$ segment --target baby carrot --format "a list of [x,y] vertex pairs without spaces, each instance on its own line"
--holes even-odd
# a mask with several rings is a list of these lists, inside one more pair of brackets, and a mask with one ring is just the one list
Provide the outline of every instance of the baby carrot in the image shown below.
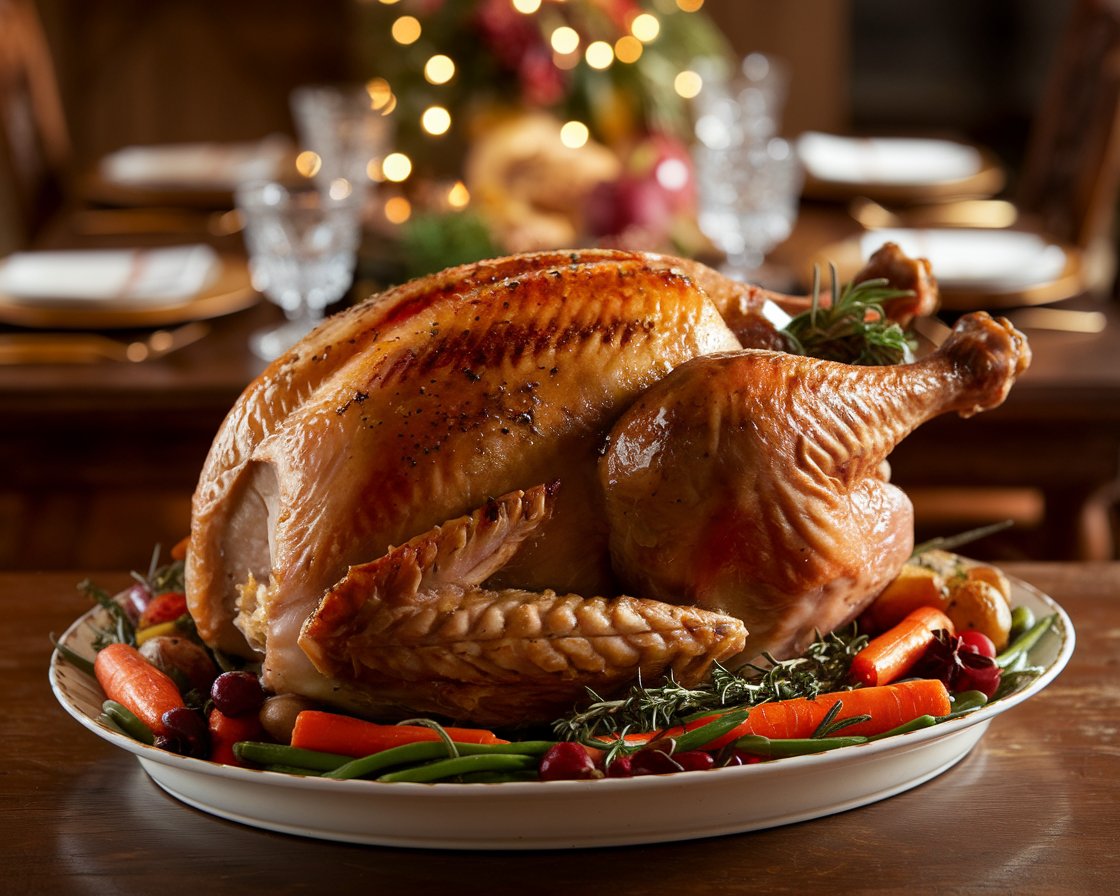
[[844,736],[860,735],[869,736],[888,731],[922,715],[943,716],[952,711],[949,693],[944,684],[936,679],[916,679],[883,686],[868,687],[819,695],[813,698],[798,698],[761,704],[751,709],[747,719],[725,738],[714,745],[718,746],[747,734],[762,735],[771,739],[812,737],[825,717],[838,701],[843,705],[835,717],[837,722],[857,716],[869,716],[869,719],[844,726],[842,732]]
[[210,737],[210,761],[243,767],[246,763],[235,753],[234,744],[245,741],[257,741],[263,734],[263,728],[256,713],[235,717],[227,715],[215,708],[211,710],[207,720]]
[[922,606],[913,610],[896,625],[873,639],[853,657],[850,669],[850,676],[853,681],[869,686],[886,685],[903,676],[921,657],[934,639],[934,632],[942,629],[954,634],[954,624],[941,610],[929,606]]
[[[432,728],[421,725],[403,725],[379,724],[335,713],[304,709],[297,717],[292,734],[291,745],[298,748],[345,755],[359,758],[407,743],[441,740],[440,734]],[[463,743],[492,744],[507,743],[486,729],[444,727],[445,731],[452,741]]]
[[170,677],[147,661],[136,648],[124,643],[112,643],[98,651],[94,664],[94,674],[106,697],[123,705],[138,718],[156,735],[165,735],[169,733],[162,720],[165,712],[185,705],[178,688]]

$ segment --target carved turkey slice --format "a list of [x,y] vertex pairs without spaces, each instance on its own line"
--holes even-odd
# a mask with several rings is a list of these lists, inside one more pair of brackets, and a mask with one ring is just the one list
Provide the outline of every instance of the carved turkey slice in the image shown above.
[[[758,311],[767,298],[796,310],[799,300],[731,283],[697,264],[635,253],[593,251],[519,256],[455,269],[396,288],[329,320],[249,386],[219,431],[195,492],[187,573],[188,602],[204,639],[223,650],[261,657],[266,686],[318,698],[371,715],[434,713],[491,724],[549,719],[591,686],[605,688],[672,670],[686,682],[701,678],[711,662],[798,646],[806,630],[828,628],[854,616],[905,560],[911,541],[909,502],[878,477],[879,462],[914,425],[946,409],[967,412],[996,404],[1030,357],[1018,333],[983,316],[969,320],[944,350],[921,364],[888,369],[852,367],[743,346],[776,344]],[[927,267],[883,252],[922,295],[897,313],[921,313],[937,295]]]

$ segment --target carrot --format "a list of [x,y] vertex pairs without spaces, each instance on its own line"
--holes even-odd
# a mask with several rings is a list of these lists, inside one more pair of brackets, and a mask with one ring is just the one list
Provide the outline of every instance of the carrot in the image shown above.
[[147,661],[136,648],[124,643],[112,643],[98,651],[94,664],[94,674],[106,697],[125,706],[156,735],[166,735],[170,733],[162,721],[165,711],[186,706],[178,688],[170,677]]
[[177,561],[185,559],[187,554],[190,540],[190,535],[184,537],[171,548],[170,555],[172,559]]
[[263,735],[263,728],[256,713],[238,717],[229,716],[217,709],[212,709],[208,717],[208,725],[210,736],[210,760],[230,765],[243,766],[247,765],[235,753],[233,749],[234,744],[243,741],[259,741]]
[[[923,715],[944,716],[952,711],[948,690],[940,680],[918,679],[889,685],[820,694],[814,698],[797,698],[761,704],[752,708],[745,720],[730,732],[711,741],[704,749],[718,749],[748,734],[757,734],[773,739],[809,738],[816,732],[822,721],[836,703],[843,704],[834,721],[839,721],[857,716],[869,715],[871,719],[846,726],[841,730],[843,735],[873,735],[888,731]],[[626,735],[625,743],[634,745],[661,737],[675,737],[712,721],[719,715],[707,715],[671,729],[653,732],[631,733]]]
[[[350,756],[359,758],[407,743],[440,740],[440,735],[432,728],[421,725],[396,725],[375,723],[335,713],[313,710],[304,710],[298,714],[292,731],[291,746],[306,749]],[[491,731],[485,729],[447,727],[443,729],[454,742],[480,744],[498,744],[509,742],[499,738]]]
[[842,735],[873,735],[885,732],[923,715],[942,716],[949,714],[952,709],[948,690],[941,681],[934,679],[916,679],[895,684],[822,694],[814,698],[798,698],[761,704],[752,709],[746,721],[713,745],[719,747],[746,734],[762,735],[771,739],[808,738],[814,734],[824,718],[838,701],[843,705],[834,720],[838,721],[867,714],[871,718],[842,728]]
[[868,686],[875,686],[888,684],[903,676],[921,657],[934,640],[936,631],[945,630],[954,634],[954,626],[948,616],[939,609],[928,606],[922,606],[913,610],[896,625],[870,641],[853,658],[850,669],[850,676],[853,681]]

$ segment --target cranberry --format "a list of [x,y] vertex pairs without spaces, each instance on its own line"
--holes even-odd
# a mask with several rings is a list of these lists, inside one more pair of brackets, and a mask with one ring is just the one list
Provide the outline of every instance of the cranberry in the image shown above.
[[258,712],[264,701],[265,696],[257,676],[247,671],[233,671],[220,674],[213,682],[210,693],[214,706],[225,715],[232,717],[239,717]]
[[179,707],[166,711],[162,717],[162,722],[168,733],[156,738],[156,746],[177,753],[198,758],[206,758],[209,751],[209,733],[207,724],[200,714],[186,707]]
[[755,764],[762,762],[763,758],[757,755],[735,750],[728,758],[725,765],[730,766],[735,766]]
[[560,742],[553,745],[543,756],[539,768],[539,778],[544,781],[567,780],[581,780],[594,778],[602,776],[587,750],[580,744],[573,742]]
[[682,767],[669,752],[659,749],[644,748],[631,756],[632,769],[635,776],[646,775],[668,774],[683,771]]
[[974,630],[967,630],[960,633],[959,637],[962,651],[966,649],[983,656],[994,658],[997,653],[994,643],[988,636],[981,632]]
[[936,678],[942,681],[951,692],[956,693],[968,690],[979,690],[990,698],[999,687],[1002,671],[992,657],[977,652],[966,644],[962,636],[955,636],[943,631],[937,631],[935,638],[914,668],[913,673],[919,677]]
[[708,770],[714,767],[715,763],[714,755],[701,750],[691,750],[674,754],[672,758],[686,771],[701,771]]

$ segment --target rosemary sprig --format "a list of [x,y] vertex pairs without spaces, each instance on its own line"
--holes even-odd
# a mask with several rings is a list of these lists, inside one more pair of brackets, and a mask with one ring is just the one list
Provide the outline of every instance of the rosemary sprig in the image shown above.
[[648,686],[639,680],[628,692],[616,699],[605,699],[589,689],[590,704],[553,723],[553,732],[558,738],[588,743],[604,737],[617,738],[631,731],[660,731],[709,712],[798,697],[813,697],[820,693],[850,688],[847,676],[852,657],[868,640],[854,624],[844,629],[822,636],[818,633],[814,642],[801,657],[780,661],[767,654],[763,654],[763,662],[748,664],[735,671],[714,662],[709,679],[693,688],[683,687],[670,673],[660,685]]
[[869,366],[897,364],[912,359],[916,343],[896,322],[887,319],[882,303],[894,298],[913,294],[909,291],[890,288],[886,279],[875,279],[848,285],[841,291],[835,267],[831,265],[831,303],[827,308],[820,305],[820,269],[815,267],[810,308],[794,317],[783,330],[793,353],[829,360]]

